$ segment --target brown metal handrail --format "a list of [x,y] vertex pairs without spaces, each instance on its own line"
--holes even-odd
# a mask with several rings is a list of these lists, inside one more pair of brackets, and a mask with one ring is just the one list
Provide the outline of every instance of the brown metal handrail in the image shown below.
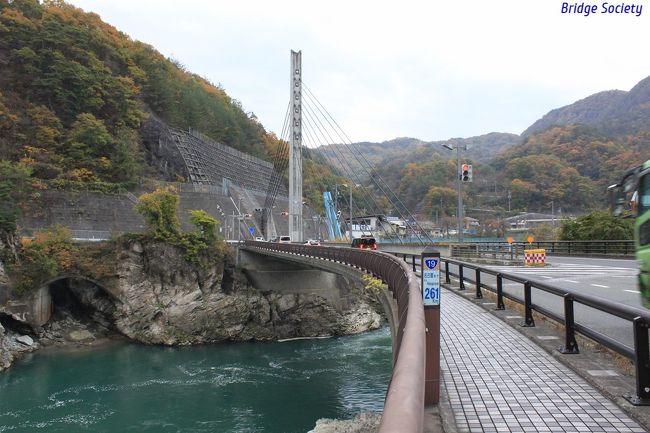
[[344,248],[246,241],[246,247],[316,258],[343,263],[365,270],[386,283],[397,301],[399,320],[398,329],[394,334],[397,340],[394,345],[396,352],[391,378],[387,392],[379,433],[421,433],[423,429],[425,378],[425,327],[424,312],[419,282],[407,264],[398,258],[383,252]]

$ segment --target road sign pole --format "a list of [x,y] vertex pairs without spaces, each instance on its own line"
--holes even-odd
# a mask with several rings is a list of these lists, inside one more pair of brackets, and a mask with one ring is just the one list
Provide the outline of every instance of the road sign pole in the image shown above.
[[426,247],[421,255],[422,272],[421,281],[421,285],[424,309],[426,332],[425,383],[425,405],[438,405],[440,394],[440,283],[440,252],[431,247]]

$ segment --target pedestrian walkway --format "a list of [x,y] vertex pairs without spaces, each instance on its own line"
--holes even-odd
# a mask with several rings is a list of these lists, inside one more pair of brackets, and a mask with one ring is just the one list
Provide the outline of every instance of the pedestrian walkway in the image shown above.
[[523,335],[479,306],[460,296],[443,289],[441,300],[441,366],[444,382],[441,392],[446,393],[458,432],[492,432],[551,433],[614,432],[643,433],[644,429],[582,378]]

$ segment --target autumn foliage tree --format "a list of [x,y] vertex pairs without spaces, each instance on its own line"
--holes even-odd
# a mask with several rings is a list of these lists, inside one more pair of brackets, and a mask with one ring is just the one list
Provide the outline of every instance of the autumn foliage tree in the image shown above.
[[169,187],[167,188],[159,188],[150,193],[145,193],[140,196],[135,208],[144,218],[148,228],[148,232],[155,238],[166,240],[176,237],[180,234],[180,222],[177,213],[179,202],[179,197],[176,193],[175,189]]

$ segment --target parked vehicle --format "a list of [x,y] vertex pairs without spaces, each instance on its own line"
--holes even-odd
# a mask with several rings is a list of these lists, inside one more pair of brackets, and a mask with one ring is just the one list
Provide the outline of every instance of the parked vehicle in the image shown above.
[[305,245],[318,246],[320,246],[321,245],[319,241],[317,240],[312,239],[308,239],[305,243]]
[[363,235],[359,238],[356,238],[352,240],[351,248],[355,248],[373,250],[377,250],[377,244],[375,238],[372,236],[367,235]]
[[615,216],[635,217],[634,231],[636,259],[640,267],[638,277],[638,285],[644,305],[650,309],[650,159],[643,164],[628,171],[623,177],[620,183],[612,185],[608,188],[610,195],[610,202]]
[[281,243],[291,243],[291,239],[290,236],[280,236],[278,242]]
[[263,237],[257,236],[259,237],[255,237],[255,241],[265,242],[263,241],[265,241],[264,237]]

